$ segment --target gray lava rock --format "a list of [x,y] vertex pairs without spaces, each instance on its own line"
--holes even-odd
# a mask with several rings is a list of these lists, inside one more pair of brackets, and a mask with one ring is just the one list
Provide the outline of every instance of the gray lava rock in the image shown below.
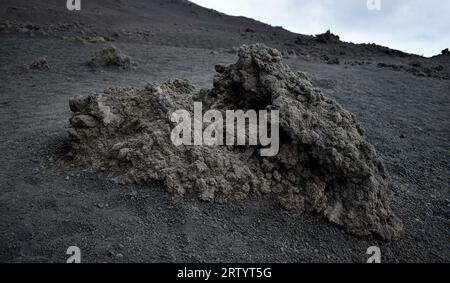
[[105,49],[97,51],[87,64],[95,68],[117,68],[125,70],[134,69],[137,67],[137,63],[132,62],[130,57],[123,54],[118,48],[112,46]]
[[46,70],[50,69],[48,62],[46,59],[47,58],[42,57],[44,58],[40,58],[32,62],[28,67],[29,69],[42,70]]
[[332,44],[339,43],[340,41],[340,37],[330,32],[330,30],[329,30],[325,33],[316,35],[316,41],[321,43],[328,44]]
[[[95,169],[106,168],[116,182],[146,184],[162,183],[170,193],[197,195],[200,200],[212,202],[223,202],[243,199],[253,196],[278,198],[284,209],[302,213],[316,213],[356,235],[377,235],[386,240],[399,238],[403,227],[390,208],[390,195],[385,167],[372,146],[365,140],[363,131],[351,113],[345,110],[334,101],[325,97],[319,89],[315,88],[306,74],[293,71],[283,63],[281,53],[263,45],[241,46],[238,63],[228,66],[218,66],[213,89],[196,91],[187,81],[175,80],[160,85],[152,84],[143,89],[109,89],[96,95],[74,98],[70,103],[74,116],[71,121],[72,152],[76,162]],[[176,146],[172,144],[170,137],[173,124],[170,119],[172,112],[183,108],[192,114],[194,101],[204,101],[209,108],[221,111],[241,109],[265,109],[280,110],[280,153],[273,157],[260,157],[260,146]],[[95,120],[91,127],[86,127],[91,118]]]

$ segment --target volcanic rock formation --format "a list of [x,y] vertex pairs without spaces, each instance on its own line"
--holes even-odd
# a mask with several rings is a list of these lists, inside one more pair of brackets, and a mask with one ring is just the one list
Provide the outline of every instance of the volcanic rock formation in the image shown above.
[[101,50],[95,53],[93,57],[87,62],[91,67],[96,68],[117,68],[125,70],[134,69],[136,68],[137,64],[132,61],[130,57],[122,53],[118,48],[114,46],[109,47]]
[[39,58],[31,63],[28,67],[30,69],[35,69],[39,70],[50,69],[48,62],[46,59],[47,58],[41,57],[43,58]]
[[316,41],[322,43],[328,44],[332,44],[339,43],[340,41],[340,37],[330,32],[328,29],[326,33],[316,35]]
[[[403,227],[390,208],[390,196],[387,177],[384,166],[374,149],[364,138],[363,131],[352,114],[345,110],[334,101],[323,96],[320,90],[314,87],[306,74],[293,71],[283,63],[281,53],[260,44],[240,47],[238,63],[227,66],[217,66],[213,89],[196,91],[187,81],[173,80],[160,85],[151,83],[143,89],[109,89],[95,95],[76,97],[69,102],[72,113],[70,135],[74,161],[95,170],[101,169],[109,171],[112,179],[120,183],[163,184],[168,191],[183,195],[195,195],[204,201],[221,202],[246,199],[250,196],[277,197],[286,210],[321,214],[330,221],[357,235],[375,234],[386,240],[398,238]],[[175,146],[170,138],[174,124],[171,120],[171,115],[175,110],[184,109],[192,113],[194,101],[202,101],[208,108],[221,111],[241,109],[246,110],[278,110],[280,123],[280,153],[273,157],[262,157],[259,153],[261,146]]]

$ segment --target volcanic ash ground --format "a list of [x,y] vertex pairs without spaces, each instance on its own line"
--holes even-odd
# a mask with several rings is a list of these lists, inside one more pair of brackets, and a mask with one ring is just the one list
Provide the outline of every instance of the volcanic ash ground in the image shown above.
[[[320,90],[315,88],[304,73],[291,71],[289,67],[282,63],[282,55],[276,50],[258,44],[240,47],[238,63],[228,66],[217,66],[213,89],[196,91],[187,81],[173,80],[160,85],[150,84],[143,88],[109,89],[95,95],[76,97],[69,102],[72,113],[70,133],[74,162],[96,170],[107,170],[113,180],[120,183],[161,184],[170,192],[185,195],[194,195],[205,201],[222,202],[245,199],[251,196],[278,198],[284,208],[291,211],[321,214],[331,222],[343,227],[350,233],[361,235],[374,234],[388,240],[399,238],[402,228],[400,222],[390,209],[390,196],[387,177],[384,166],[374,149],[365,139],[362,130],[351,113],[343,109],[335,102],[323,96]],[[271,157],[261,157],[261,146],[175,146],[171,140],[171,133],[175,125],[171,120],[172,113],[182,108],[193,114],[194,101],[202,101],[205,109],[228,110],[279,110],[280,136],[280,147],[278,155]]]

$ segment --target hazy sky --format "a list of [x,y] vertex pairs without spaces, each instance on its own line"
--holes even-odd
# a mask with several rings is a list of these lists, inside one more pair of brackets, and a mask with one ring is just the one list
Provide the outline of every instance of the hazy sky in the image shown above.
[[368,9],[368,0],[190,0],[193,2],[205,7],[214,9],[230,15],[246,16],[276,26],[282,26],[287,29],[302,34],[315,34],[322,33],[329,29],[340,36],[342,40],[359,43],[375,43],[404,51],[421,55],[430,56],[438,54],[445,48],[450,47],[450,1],[446,0],[369,0],[381,2],[381,9]]

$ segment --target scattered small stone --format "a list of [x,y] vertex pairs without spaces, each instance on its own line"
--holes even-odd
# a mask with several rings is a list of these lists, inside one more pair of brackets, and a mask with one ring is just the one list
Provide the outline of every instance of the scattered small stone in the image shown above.
[[21,33],[29,33],[30,31],[28,28],[24,27],[17,27],[16,30],[16,32]]
[[332,65],[339,65],[340,63],[340,62],[339,58],[333,58],[335,59],[330,59],[327,63],[327,64]]
[[88,37],[87,41],[91,43],[103,43],[107,42],[106,38],[102,36],[97,36],[93,37]]
[[5,24],[1,23],[0,24],[0,31],[7,30],[7,28]]

